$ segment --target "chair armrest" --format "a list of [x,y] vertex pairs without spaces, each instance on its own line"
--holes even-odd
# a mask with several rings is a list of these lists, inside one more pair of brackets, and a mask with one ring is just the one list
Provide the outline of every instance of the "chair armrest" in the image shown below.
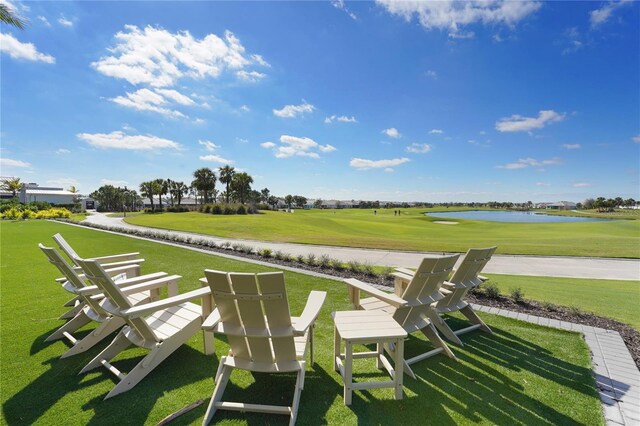
[[145,274],[145,275],[129,278],[115,282],[116,285],[121,288],[139,284],[149,281],[154,280],[161,278],[167,277],[169,275],[165,272],[156,272],[158,273]]
[[94,297],[99,294],[99,298],[103,298],[104,296],[102,292],[97,286],[93,285],[89,286],[86,286],[77,290],[77,293],[83,296],[88,297]]
[[161,310],[187,302],[191,300],[204,297],[209,295],[211,290],[204,287],[199,289],[165,299],[137,306],[120,311],[121,315],[129,319],[141,317]]
[[415,275],[415,271],[405,268],[395,268],[395,271],[400,273],[405,274],[412,277]]
[[105,272],[112,278],[123,273],[128,276],[130,272],[135,276],[140,274],[140,264],[131,264],[133,265],[122,266],[113,268],[105,269]]
[[131,285],[125,286],[121,291],[126,295],[134,294],[140,292],[149,290],[158,289],[165,286],[173,284],[177,284],[178,280],[182,278],[180,275],[166,275],[156,279],[154,279]]
[[56,278],[55,281],[62,284],[63,283],[67,282],[69,280],[65,277],[59,277],[61,278]]
[[306,331],[313,323],[317,318],[319,314],[327,295],[325,291],[311,291],[304,309],[301,316],[298,319],[292,326],[294,331],[294,335],[303,335]]
[[360,281],[356,279],[350,278],[352,279],[345,279],[344,281],[348,286],[359,290],[364,291],[370,294],[374,297],[387,303],[397,308],[406,305],[407,302],[403,299],[393,294],[386,293],[370,285]]
[[413,275],[409,275],[399,272],[394,272],[390,274],[390,275],[397,279],[407,282],[409,282],[413,279]]
[[[96,257],[92,257],[92,259],[98,261],[102,266],[106,263],[110,263],[124,261],[128,261],[136,259],[140,254],[139,252],[133,252],[131,253],[126,253],[107,256]],[[139,260],[144,261],[144,258]]]
[[139,265],[139,264],[144,262],[146,260],[144,259],[135,259],[131,260],[119,261],[115,262],[101,263],[102,268],[111,268],[130,265]]
[[206,330],[207,331],[213,331],[213,330],[220,321],[221,319],[219,311],[216,308],[205,320],[202,325],[202,329]]

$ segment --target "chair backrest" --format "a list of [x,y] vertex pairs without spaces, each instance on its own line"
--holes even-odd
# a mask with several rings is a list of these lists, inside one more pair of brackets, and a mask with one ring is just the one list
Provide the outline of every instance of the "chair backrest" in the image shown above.
[[296,354],[293,331],[283,272],[253,274],[245,273],[228,273],[205,269],[205,274],[218,310],[220,314],[221,322],[218,331],[227,335],[233,357],[253,362],[274,363],[296,360]]
[[80,257],[70,245],[66,241],[59,233],[58,233],[53,236],[53,238],[55,241],[62,250],[75,264],[79,266],[75,259]]
[[497,247],[493,245],[493,247],[478,249],[469,249],[462,261],[460,265],[448,281],[454,284],[461,284],[467,287],[474,287],[482,283],[478,276],[482,270],[491,258]]
[[51,247],[47,247],[40,243],[38,246],[48,258],[49,262],[53,264],[76,289],[79,289],[85,287],[85,282],[72,267],[62,256],[58,251]]
[[[89,281],[100,289],[116,311],[120,311],[133,307],[128,298],[115,283],[98,261],[90,259],[85,259],[75,258],[74,260],[80,265]],[[160,340],[146,322],[143,318],[131,318],[123,317],[127,323],[136,333],[142,341],[141,346],[154,342],[159,342]],[[118,316],[118,312],[111,312],[113,314]],[[104,308],[110,311],[112,309]]]
[[396,321],[405,328],[413,326],[421,322],[424,315],[432,303],[437,300],[433,297],[438,295],[438,291],[453,269],[459,256],[458,254],[455,255],[445,256],[434,258],[424,258],[419,267],[416,271],[411,281],[407,286],[401,296],[405,301],[409,302],[407,306],[396,309],[393,316]]

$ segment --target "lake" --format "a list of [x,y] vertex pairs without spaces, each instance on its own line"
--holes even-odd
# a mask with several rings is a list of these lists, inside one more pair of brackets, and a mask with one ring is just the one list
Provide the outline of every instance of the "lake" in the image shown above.
[[579,222],[593,222],[608,221],[613,219],[606,219],[586,217],[561,216],[549,215],[543,213],[523,211],[486,211],[475,210],[471,211],[446,212],[428,213],[424,214],[428,216],[450,219],[468,219],[485,221],[504,222],[533,223],[556,223]]

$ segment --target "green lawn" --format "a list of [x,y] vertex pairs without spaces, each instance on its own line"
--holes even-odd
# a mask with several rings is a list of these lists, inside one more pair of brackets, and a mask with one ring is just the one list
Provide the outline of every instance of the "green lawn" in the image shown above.
[[[139,250],[147,260],[143,269],[148,272],[162,270],[183,275],[181,291],[197,288],[204,268],[258,272],[272,269],[159,244],[51,222],[0,222],[1,241],[0,296],[2,344],[0,348],[0,381],[2,405],[2,424],[14,425],[23,424],[155,424],[164,417],[200,399],[208,399],[213,389],[212,377],[217,367],[219,357],[229,349],[224,340],[216,338],[217,356],[205,356],[202,351],[202,335],[196,335],[132,390],[106,401],[103,396],[114,386],[114,380],[103,370],[79,375],[79,371],[103,346],[64,360],[58,359],[67,346],[64,342],[44,343],[45,337],[62,324],[56,317],[64,311],[62,304],[70,297],[53,282],[56,272],[37,248],[37,242],[52,244],[51,235],[60,231],[81,255],[94,256]],[[481,315],[496,333],[492,336],[477,332],[463,335],[465,346],[452,348],[459,358],[458,363],[439,355],[414,365],[418,380],[405,379],[405,398],[400,401],[393,400],[392,390],[355,391],[353,406],[345,407],[342,400],[342,381],[332,367],[333,334],[330,311],[350,309],[344,286],[339,282],[286,272],[292,314],[299,314],[311,289],[328,291],[328,297],[317,323],[316,364],[308,367],[297,424],[425,424],[514,424],[537,425],[572,424],[604,424],[591,370],[588,348],[579,334],[547,328],[491,315]],[[253,402],[289,403],[295,380],[294,375],[274,376],[237,372],[232,375],[225,398]],[[214,419],[222,424],[286,424],[286,417],[222,412]],[[383,378],[373,361],[360,361],[355,368],[369,381]],[[143,351],[134,349],[119,357],[115,364],[125,371],[140,358]],[[206,407],[202,406],[177,420],[174,424],[200,424]],[[412,335],[404,348],[410,357],[425,346],[418,337]]]
[[498,246],[498,253],[511,254],[554,255],[640,258],[640,220],[623,220],[607,222],[575,223],[506,223],[465,220],[459,220],[457,225],[447,225],[435,223],[438,218],[423,216],[424,209],[402,209],[402,216],[394,216],[393,209],[378,209],[376,216],[372,210],[355,209],[333,210],[296,210],[294,214],[268,211],[258,215],[238,216],[211,215],[197,212],[142,215],[125,219],[129,223],[159,228],[180,230],[224,237],[270,241],[403,250],[465,252],[469,247]]
[[497,285],[503,295],[509,295],[512,288],[521,288],[524,292],[526,299],[566,306],[575,306],[586,312],[591,312],[604,317],[608,317],[630,325],[640,331],[640,317],[637,312],[637,308],[640,304],[640,283],[636,281],[604,280],[546,277],[485,274],[491,278],[490,283]]

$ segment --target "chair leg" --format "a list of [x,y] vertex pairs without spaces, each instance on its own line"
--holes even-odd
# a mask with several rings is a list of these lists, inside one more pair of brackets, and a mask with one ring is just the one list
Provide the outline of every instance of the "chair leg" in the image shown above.
[[202,424],[203,426],[207,426],[210,422],[214,415],[217,409],[216,404],[221,401],[224,391],[227,385],[233,368],[222,364],[226,361],[226,357],[223,357],[220,362],[222,366],[216,385],[209,404]]
[[68,311],[61,315],[58,319],[68,319],[72,318],[76,315],[82,310],[85,305],[85,303],[81,302],[79,302]]
[[98,367],[102,366],[102,361],[106,361],[108,362],[118,354],[127,348],[131,345],[131,343],[124,334],[121,330],[111,343],[82,369],[79,374],[81,374]]
[[47,342],[63,338],[65,332],[72,333],[92,321],[85,313],[84,311],[80,311],[75,317],[62,326],[44,340]]
[[469,305],[461,309],[460,311],[468,320],[474,324],[480,325],[480,330],[481,330],[490,334],[493,334],[492,330],[488,327]]
[[431,323],[420,330],[431,343],[438,347],[442,348],[445,355],[455,360],[457,360],[456,356],[453,353],[448,346],[440,337],[432,324]]
[[[410,366],[403,357],[403,372],[415,380],[416,378],[415,374],[412,370]],[[387,351],[392,359],[396,359],[396,349],[394,344],[393,343],[389,343],[384,345],[385,350]]]
[[125,325],[125,321],[118,317],[109,317],[90,333],[82,339],[76,342],[77,343],[60,357],[64,358],[78,354],[86,351],[120,328]]
[[428,315],[430,320],[440,333],[442,333],[447,339],[460,346],[464,346],[463,342],[459,338],[442,317],[436,312],[430,312]]
[[296,421],[298,408],[300,400],[301,392],[303,390],[304,384],[305,366],[303,361],[301,367],[301,368],[297,376],[296,385],[295,390],[294,397],[291,408],[291,416],[289,425],[294,426]]

